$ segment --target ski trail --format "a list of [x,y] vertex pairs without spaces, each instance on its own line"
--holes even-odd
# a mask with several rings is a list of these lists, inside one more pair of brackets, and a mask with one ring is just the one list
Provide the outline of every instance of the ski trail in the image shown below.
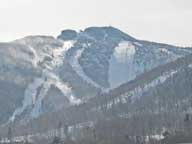
[[24,99],[22,103],[22,107],[19,108],[15,110],[15,111],[12,116],[11,115],[10,121],[14,121],[16,117],[17,116],[23,113],[24,111],[27,107],[32,105],[36,98],[37,93],[37,89],[44,83],[44,80],[40,78],[36,78],[26,89],[24,95]]
[[69,62],[78,75],[82,78],[87,82],[98,88],[100,88],[100,86],[85,74],[80,64],[79,63],[79,59],[81,56],[84,50],[84,48],[77,50],[74,55],[70,58]]
[[43,87],[41,88],[40,93],[38,96],[38,97],[34,103],[33,106],[33,108],[30,115],[31,117],[36,118],[42,113],[42,102],[46,95],[51,85],[52,84],[48,81],[50,80],[48,80],[43,83]]
[[[16,117],[17,116],[21,115],[27,108],[32,108],[29,116],[33,118],[36,118],[42,114],[42,102],[50,88],[52,84],[53,85],[59,89],[63,94],[65,96],[66,96],[71,104],[80,104],[82,100],[75,98],[70,87],[65,83],[61,80],[59,76],[57,76],[54,72],[54,70],[63,64],[64,59],[66,51],[71,48],[74,44],[76,42],[72,41],[68,41],[64,42],[63,47],[60,47],[53,49],[52,53],[53,55],[53,59],[51,63],[49,64],[45,64],[44,70],[43,68],[41,77],[37,78],[35,78],[33,82],[29,84],[25,91],[24,95],[24,99],[22,103],[22,106],[16,109],[10,118],[9,121],[14,121]],[[31,47],[29,47],[32,52],[34,56],[33,63],[35,68],[36,67],[37,67],[40,59],[37,53],[34,48],[30,46]]]
[[63,43],[63,47],[60,47],[56,49],[53,49],[53,58],[52,67],[58,67],[62,65],[63,63],[63,61],[65,57],[66,52],[72,47],[73,47],[73,46],[75,43],[75,41],[64,41]]
[[37,53],[33,47],[29,46],[29,50],[30,49],[34,56],[34,58],[32,62],[35,68],[36,67],[37,67],[39,61],[40,61],[39,57]]
[[136,52],[136,50],[135,46],[131,43],[127,41],[122,41],[122,43],[121,41],[117,47],[116,46],[113,53],[110,59],[109,64],[109,77],[110,89],[117,87],[123,83],[124,83],[133,79],[136,77],[134,65],[134,56]]

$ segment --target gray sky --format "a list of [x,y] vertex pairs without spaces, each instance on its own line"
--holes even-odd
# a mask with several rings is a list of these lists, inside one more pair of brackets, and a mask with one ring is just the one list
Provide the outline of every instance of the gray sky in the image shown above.
[[50,35],[57,36],[61,30],[69,28],[78,30],[90,26],[106,26],[110,25],[118,28],[137,38],[160,42],[164,42],[172,44],[181,45],[192,46],[192,0],[0,0],[0,41],[9,41],[23,37],[27,35]]

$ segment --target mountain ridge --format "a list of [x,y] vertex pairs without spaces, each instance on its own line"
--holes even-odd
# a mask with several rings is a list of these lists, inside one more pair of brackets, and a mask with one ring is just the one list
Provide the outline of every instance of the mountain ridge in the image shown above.
[[[19,97],[13,105],[16,105],[14,111],[9,104],[7,112],[2,109],[2,112],[7,114],[3,120],[0,120],[0,124],[10,120],[15,121],[20,121],[33,119],[50,112],[53,112],[63,107],[68,107],[85,102],[101,93],[107,92],[129,81],[133,80],[140,75],[145,72],[185,56],[191,53],[191,49],[187,48],[177,47],[170,45],[146,41],[136,39],[113,27],[89,27],[83,31],[77,32],[73,30],[63,30],[60,35],[56,38],[52,36],[44,36],[40,35],[36,36],[27,36],[9,43],[0,43],[0,54],[2,55],[0,64],[1,72],[0,80],[9,82],[18,85],[22,87],[22,93],[15,97]],[[49,90],[54,87],[57,87],[51,95],[57,95],[57,98],[53,99],[53,102],[50,102],[50,94]],[[58,106],[54,104],[60,101],[59,100],[64,101]],[[3,99],[7,99],[4,93],[1,97]],[[0,90],[5,89],[0,85]],[[11,97],[15,94],[11,94]]]

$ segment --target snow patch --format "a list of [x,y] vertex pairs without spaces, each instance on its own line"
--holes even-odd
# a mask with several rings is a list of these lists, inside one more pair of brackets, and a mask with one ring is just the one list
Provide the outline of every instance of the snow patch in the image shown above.
[[104,41],[106,41],[108,36],[108,34],[105,30],[104,32]]
[[164,53],[170,54],[170,51],[165,48],[161,48],[160,50],[163,54]]
[[165,138],[164,137],[163,135],[159,135],[157,134],[155,135],[148,136],[147,135],[146,140],[148,143],[151,138],[159,141]]
[[136,53],[135,46],[129,42],[124,41],[120,43],[119,43],[118,47],[116,47],[114,51],[114,55],[117,61],[117,62],[122,63],[124,63],[128,60]]
[[70,87],[65,83],[61,81],[59,77],[55,76],[55,80],[51,82],[53,83],[51,84],[53,84],[62,92],[65,97],[66,95],[68,99],[72,105],[77,105],[81,103],[82,103],[82,101],[74,96]]
[[118,46],[114,49],[114,53],[113,54],[111,57],[109,65],[109,78],[110,88],[114,88],[117,87],[123,83],[124,83],[135,78],[136,76],[135,72],[134,71],[134,56],[136,52],[136,49],[134,45],[130,42],[126,41],[121,41]]
[[64,58],[67,51],[72,47],[73,47],[76,41],[72,40],[68,41],[63,41],[63,47],[58,47],[60,48],[53,49],[53,65],[59,67],[57,66],[61,66],[63,63]]
[[192,64],[189,64],[188,67],[192,69]]
[[33,108],[30,115],[32,118],[36,118],[42,113],[41,109],[42,111],[42,102],[46,95],[51,85],[51,83],[47,82],[45,82],[43,86],[37,99],[34,104]]
[[34,60],[32,62],[35,68],[36,67],[37,67],[39,61],[39,57],[37,53],[33,47],[29,46],[29,48],[33,54],[34,56]]
[[134,44],[140,47],[144,46],[142,44],[138,42],[134,42]]

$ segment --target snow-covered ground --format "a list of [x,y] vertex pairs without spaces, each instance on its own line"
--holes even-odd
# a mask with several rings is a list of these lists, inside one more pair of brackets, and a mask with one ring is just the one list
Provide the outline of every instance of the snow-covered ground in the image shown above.
[[125,82],[126,82],[135,78],[136,76],[133,68],[134,68],[133,64],[134,56],[136,52],[136,50],[135,46],[131,43],[127,41],[121,41],[118,46],[114,49],[114,52],[112,56],[111,56],[109,68],[109,78],[110,88],[114,88]]

